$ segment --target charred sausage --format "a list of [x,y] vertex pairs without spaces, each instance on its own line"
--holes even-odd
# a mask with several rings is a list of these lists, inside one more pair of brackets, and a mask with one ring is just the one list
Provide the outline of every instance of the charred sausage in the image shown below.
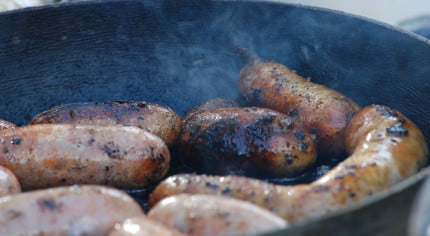
[[11,171],[6,168],[2,166],[0,166],[0,197],[8,195],[15,194],[21,192],[21,187],[16,177]]
[[1,198],[0,205],[0,235],[105,235],[109,233],[117,222],[120,222],[128,218],[143,214],[143,212],[139,205],[129,196],[121,191],[115,189],[99,186],[73,186],[69,187],[62,187],[28,192]]
[[148,218],[144,215],[140,215],[132,218],[130,218],[119,224],[116,224],[113,231],[108,236],[184,236],[186,235],[174,229],[169,228],[158,222]]
[[189,109],[185,115],[183,116],[182,121],[187,120],[195,113],[202,110],[211,109],[225,108],[240,107],[239,105],[234,99],[228,98],[217,97],[217,98],[210,99]]
[[201,236],[208,235],[223,235],[254,234],[261,233],[287,227],[288,223],[280,217],[267,210],[245,201],[238,200],[219,196],[201,195],[193,195],[181,194],[164,199],[152,208],[148,214],[148,218],[155,220],[169,227],[173,227],[182,232],[191,235]]
[[223,195],[249,201],[272,211],[290,222],[297,221],[320,216],[357,203],[376,192],[380,191],[412,175],[427,162],[428,148],[423,135],[413,122],[396,110],[383,106],[372,105],[364,108],[354,116],[346,129],[346,143],[351,155],[337,166],[313,183],[293,186],[280,186],[245,177],[231,176],[222,177],[201,175],[178,175],[170,177],[161,183],[151,194],[150,203],[153,205],[164,197],[179,193]]
[[202,103],[191,108],[187,113],[188,114],[186,115],[191,114],[197,111],[208,109],[227,108],[235,107],[239,107],[239,105],[234,99],[228,98],[217,97],[217,98],[210,99]]
[[161,179],[166,173],[169,167],[170,154],[167,147],[163,141],[153,134],[137,127],[86,125],[55,124],[41,124],[0,131],[0,164],[11,170],[16,176],[24,189],[44,188],[54,186],[76,184],[103,184],[127,189],[140,188]]
[[130,126],[135,126],[146,130],[155,134],[161,138],[166,144],[171,145],[175,140],[179,131],[181,123],[181,119],[172,109],[158,104],[138,101],[111,101],[107,102],[97,102],[77,103],[67,104],[55,107],[51,109],[38,114],[30,121],[30,124],[55,123],[93,124],[118,124]]
[[319,158],[339,157],[345,154],[344,141],[344,129],[352,117],[360,108],[360,107],[349,98],[336,91],[325,86],[311,82],[297,74],[285,66],[276,62],[264,61],[254,57],[253,62],[241,69],[238,80],[238,89],[240,94],[250,105],[270,108],[296,117],[317,136],[317,145]]
[[237,173],[253,176],[269,175],[276,176],[292,175],[313,164],[316,158],[316,151],[313,138],[298,121],[294,122],[289,116],[269,109],[250,107],[248,108],[229,108],[205,109],[195,112],[183,120],[183,124],[178,141],[180,147],[183,153],[185,163],[196,167],[200,171],[208,173],[227,174]]

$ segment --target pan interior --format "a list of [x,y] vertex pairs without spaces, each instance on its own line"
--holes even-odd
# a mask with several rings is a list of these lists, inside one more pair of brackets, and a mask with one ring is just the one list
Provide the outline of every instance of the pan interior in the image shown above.
[[[54,7],[44,7],[1,14],[0,19],[0,118],[23,126],[39,112],[60,104],[76,102],[119,100],[126,99],[148,101],[167,105],[182,115],[191,107],[210,98],[219,97],[237,98],[236,81],[239,71],[246,64],[234,50],[236,45],[249,49],[264,58],[280,62],[315,82],[324,84],[345,94],[363,106],[373,104],[387,105],[399,110],[414,121],[422,130],[428,141],[430,133],[430,44],[425,40],[378,23],[331,11],[283,4],[254,2],[222,1],[104,1],[67,4]],[[290,179],[272,181],[289,184]],[[313,176],[303,176],[310,179],[318,177],[318,173]]]

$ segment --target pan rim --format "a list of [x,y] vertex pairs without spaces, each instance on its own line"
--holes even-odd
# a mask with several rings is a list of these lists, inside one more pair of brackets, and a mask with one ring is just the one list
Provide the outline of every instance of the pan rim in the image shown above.
[[[266,4],[279,5],[305,9],[307,10],[323,12],[331,14],[335,14],[339,16],[343,16],[355,18],[355,19],[383,27],[389,30],[397,32],[408,36],[430,46],[430,39],[418,34],[384,22],[364,16],[338,10],[316,6],[305,5],[294,3],[290,3],[280,2],[276,0],[206,0],[212,2],[239,2],[242,4]],[[3,15],[18,14],[25,14],[30,12],[39,11],[43,11],[51,9],[68,8],[68,7],[90,5],[99,5],[111,3],[138,3],[144,5],[145,3],[140,0],[86,0],[82,1],[72,2],[56,3],[52,3],[44,5],[23,8],[0,12],[0,19]]]

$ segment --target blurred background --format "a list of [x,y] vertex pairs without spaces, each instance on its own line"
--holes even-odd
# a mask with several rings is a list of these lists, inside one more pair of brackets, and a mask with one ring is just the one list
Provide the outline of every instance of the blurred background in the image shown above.
[[406,30],[413,31],[429,38],[430,38],[430,0],[411,0],[407,1],[403,0],[380,0],[376,1],[372,0],[350,1],[338,0],[274,0],[277,2],[283,2],[315,6],[339,10],[342,11],[371,18],[382,22],[401,27]]
[[[401,27],[403,29],[415,32],[427,37],[430,37],[430,0],[379,0],[377,1],[371,0],[351,1],[339,0],[269,0],[275,2],[281,2],[315,6],[333,9],[342,11],[371,18],[382,22]],[[84,1],[82,0],[0,0],[0,11],[4,11],[27,7],[38,6],[48,4],[53,4],[77,1]]]

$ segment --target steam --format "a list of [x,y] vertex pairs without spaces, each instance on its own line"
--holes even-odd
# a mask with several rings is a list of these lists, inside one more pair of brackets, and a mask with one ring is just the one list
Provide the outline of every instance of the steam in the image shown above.
[[[177,6],[160,7],[159,15],[162,20],[168,19],[170,27],[165,30],[162,41],[156,44],[154,54],[167,78],[177,80],[179,84],[187,89],[184,99],[196,104],[215,97],[224,97],[237,98],[237,78],[240,70],[247,62],[241,55],[250,53],[244,53],[244,48],[264,59],[277,61],[295,70],[304,77],[310,77],[314,82],[326,84],[332,88],[346,91],[348,95],[354,97],[353,90],[354,82],[350,84],[341,77],[339,71],[346,75],[352,72],[343,66],[344,58],[334,58],[326,49],[332,49],[334,40],[329,42],[320,39],[322,32],[330,32],[334,35],[346,35],[346,32],[338,32],[347,22],[326,22],[311,11],[304,11],[300,8],[276,7],[276,4],[261,4],[252,2],[247,4],[232,4],[228,7],[222,8],[222,4],[215,5],[207,11],[199,11],[198,6],[194,12]],[[251,56],[250,60],[255,60],[258,56]]]
[[[72,8],[64,14],[34,14],[36,21],[3,14],[3,25],[16,26],[12,34],[6,32],[1,37],[2,60],[0,92],[4,95],[0,104],[1,118],[23,125],[33,115],[54,105],[71,102],[129,99],[150,101],[169,106],[181,114],[193,106],[214,97],[238,98],[236,81],[240,70],[246,63],[235,49],[235,45],[249,50],[264,59],[276,61],[289,67],[303,77],[310,77],[313,82],[321,83],[341,92],[361,105],[375,103],[394,106],[410,117],[425,129],[428,125],[427,99],[423,94],[428,94],[430,86],[428,82],[428,44],[390,28],[331,11],[266,2],[230,1],[160,1],[118,2],[85,7],[79,10]],[[50,21],[35,33],[28,33],[27,29],[38,29],[41,20]],[[83,17],[70,18],[69,14]]]

